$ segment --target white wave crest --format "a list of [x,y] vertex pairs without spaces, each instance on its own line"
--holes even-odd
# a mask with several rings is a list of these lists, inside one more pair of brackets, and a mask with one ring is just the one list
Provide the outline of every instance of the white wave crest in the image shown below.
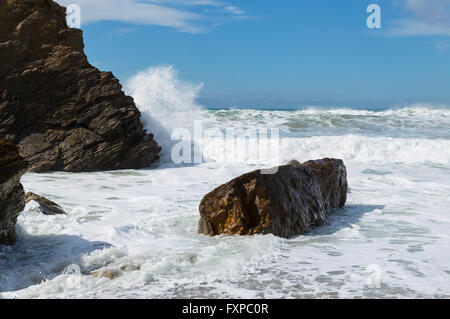
[[442,139],[429,139],[378,137],[371,137],[356,135],[348,135],[344,136],[318,136],[309,138],[297,139],[287,139],[283,141],[282,146],[281,157],[286,160],[293,156],[299,160],[308,160],[312,158],[332,157],[341,158],[349,162],[368,163],[425,163],[446,164],[450,163],[450,140]]
[[294,111],[298,114],[308,114],[306,115],[321,114],[345,115],[358,116],[386,116],[409,117],[423,117],[427,118],[432,117],[450,117],[450,108],[445,105],[436,105],[421,103],[415,103],[407,106],[388,109],[372,110],[344,108],[332,108],[308,107],[303,110]]
[[142,114],[142,121],[146,129],[150,132],[154,134],[156,141],[163,147],[162,155],[163,161],[168,159],[173,142],[170,135],[173,129],[181,127],[190,129],[197,114],[202,110],[202,106],[196,102],[204,83],[196,84],[192,84],[181,80],[173,66],[161,66],[159,67],[151,67],[144,71],[138,73],[129,80],[125,87],[126,93],[134,98],[135,102]]
[[[331,157],[341,158],[347,161],[363,163],[425,163],[446,164],[450,163],[450,140],[445,138],[450,117],[450,108],[440,105],[418,104],[386,110],[334,109],[309,108],[293,111],[231,110],[208,112],[196,101],[204,84],[194,84],[181,80],[173,66],[164,66],[150,68],[135,75],[126,83],[126,92],[133,97],[142,114],[142,118],[145,128],[154,134],[155,138],[162,147],[162,162],[169,164],[172,147],[177,142],[170,139],[174,129],[179,128],[188,129],[192,134],[195,120],[200,120],[208,128],[249,128],[272,127],[284,129],[294,127],[290,137],[281,139],[279,159],[284,162],[295,158],[300,161],[314,158]],[[254,149],[245,151],[241,148],[238,152],[228,149],[221,140],[211,139],[203,147],[204,160],[225,163],[250,163],[255,164],[272,163],[273,155],[254,154]],[[260,140],[251,143],[262,144],[268,141]]]
[[204,84],[193,84],[183,81],[179,78],[174,66],[162,66],[160,67],[151,67],[144,71],[138,73],[129,80],[126,86],[127,93],[133,97],[141,112],[147,112],[160,115],[169,114],[176,112],[189,112],[201,110],[201,106],[196,101]]
[[[450,163],[450,140],[442,139],[417,139],[382,137],[371,137],[355,135],[346,135],[342,136],[318,136],[306,138],[285,138],[280,141],[279,154],[280,164],[284,164],[293,159],[303,162],[308,160],[329,157],[339,158],[351,163],[363,163],[416,164],[435,164],[444,165]],[[258,145],[246,150],[241,148],[238,153],[233,149],[228,149],[222,140],[217,140],[217,145],[211,140],[204,147],[204,155],[208,160],[223,163],[237,163],[254,164],[271,163],[274,153],[260,152],[256,154],[250,154],[252,149],[258,149]],[[265,144],[266,140],[255,140],[252,144]]]

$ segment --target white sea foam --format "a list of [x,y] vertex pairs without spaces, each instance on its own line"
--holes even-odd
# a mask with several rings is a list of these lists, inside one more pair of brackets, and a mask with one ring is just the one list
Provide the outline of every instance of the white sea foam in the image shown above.
[[[41,194],[61,204],[68,214],[63,216],[45,216],[39,213],[37,205],[30,203],[18,219],[19,242],[13,247],[0,247],[0,298],[235,298],[386,297],[390,298],[449,297],[450,255],[448,240],[450,197],[450,118],[447,110],[422,106],[380,111],[348,110],[323,110],[273,111],[251,110],[204,110],[194,101],[201,87],[180,81],[172,67],[150,69],[137,75],[128,83],[128,92],[135,97],[147,126],[152,130],[163,147],[171,143],[168,132],[175,127],[189,127],[193,119],[201,119],[206,127],[228,128],[275,127],[281,129],[280,163],[296,158],[300,161],[324,157],[344,158],[347,166],[350,189],[346,208],[331,215],[327,225],[313,230],[308,234],[287,240],[270,236],[230,237],[213,238],[197,235],[198,205],[203,195],[230,179],[261,166],[243,152],[234,155],[216,139],[204,147],[205,163],[182,167],[165,164],[151,170],[88,173],[82,174],[58,173],[25,175],[22,181],[26,190]],[[93,277],[91,272],[109,270],[122,275],[114,280]]]
[[[382,137],[370,137],[355,135],[347,135],[343,136],[320,136],[304,138],[285,138],[280,141],[279,154],[280,162],[275,164],[284,164],[293,159],[304,161],[314,158],[322,158],[327,157],[340,158],[349,163],[366,163],[371,164],[379,163],[394,164],[407,163],[411,164],[418,163],[440,164],[445,165],[450,163],[450,140],[444,139],[413,139]],[[252,147],[242,148],[237,153],[235,145],[227,145],[222,138],[208,140],[203,147],[205,160],[221,163],[229,163],[256,164],[263,165],[271,162],[274,156],[273,152],[265,152],[261,151],[256,155],[250,150],[261,148],[271,143],[269,139],[250,140]],[[245,145],[245,141],[241,141],[239,145]]]
[[[450,251],[447,245],[450,174],[448,169],[425,165],[356,163],[347,165],[351,190],[346,209],[332,215],[327,225],[313,230],[310,234],[287,240],[269,236],[208,238],[197,234],[198,204],[204,194],[220,184],[255,167],[243,164],[204,163],[195,167],[81,174],[58,173],[26,175],[23,180],[26,190],[39,192],[60,203],[67,212],[67,216],[46,216],[38,214],[35,206],[29,205],[19,219],[20,241],[15,247],[0,249],[0,269],[10,269],[0,275],[1,298],[59,298],[64,297],[115,298],[226,297],[244,298],[271,297],[421,297],[450,296],[447,283]],[[367,288],[368,270],[373,265],[381,267],[381,288]],[[115,280],[92,277],[90,273],[99,270],[117,271],[123,275]],[[74,264],[80,267],[82,273],[69,275],[64,269]]]
[[[143,121],[147,129],[154,133],[156,139],[163,148],[163,162],[171,163],[170,151],[176,142],[170,137],[175,128],[185,128],[193,134],[194,120],[202,121],[203,129],[224,129],[279,128],[285,136],[281,143],[280,156],[283,160],[293,157],[301,158],[330,156],[358,162],[427,163],[447,164],[450,159],[450,109],[439,105],[416,104],[387,110],[329,109],[308,107],[302,110],[291,111],[231,110],[207,111],[196,101],[204,84],[192,84],[182,80],[173,66],[150,68],[137,74],[128,81],[126,88],[127,93],[133,96],[142,114]],[[268,153],[264,156],[258,156],[258,161],[252,161],[253,155],[247,150],[236,154],[232,149],[228,149],[221,139],[210,139],[204,144],[203,152],[206,160],[218,162],[260,164],[270,161],[272,154]],[[256,142],[262,145],[266,142],[263,138]]]
[[445,105],[437,105],[421,103],[416,103],[408,106],[398,107],[386,110],[385,109],[375,110],[354,109],[348,108],[328,108],[308,107],[303,110],[296,111],[297,113],[310,114],[329,114],[371,116],[393,116],[410,117],[414,116],[429,117],[450,117],[450,109]]
[[305,160],[309,158],[320,158],[327,157],[341,158],[348,162],[369,163],[387,163],[391,164],[398,163],[425,163],[450,164],[450,140],[438,139],[433,140],[423,139],[414,139],[383,137],[368,137],[357,135],[347,135],[345,136],[323,136],[300,139],[290,138],[283,141],[283,157],[285,160],[291,157]]

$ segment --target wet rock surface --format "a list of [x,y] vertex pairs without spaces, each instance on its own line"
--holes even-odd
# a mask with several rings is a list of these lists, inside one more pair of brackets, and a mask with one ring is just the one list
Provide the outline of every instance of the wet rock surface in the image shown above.
[[27,169],[27,163],[19,154],[18,148],[13,144],[9,142],[0,140],[0,245],[10,245],[14,244],[16,240],[15,227],[16,222],[19,215],[23,210],[25,206],[24,195],[24,189],[20,183],[20,179]]
[[342,160],[334,159],[322,159],[301,164],[296,161],[291,161],[288,165],[280,166],[275,174],[266,174],[260,170],[243,175],[219,187],[204,197],[199,207],[201,218],[199,222],[199,233],[207,235],[238,235],[271,234],[286,238],[308,232],[312,227],[323,225],[332,209],[345,207],[348,187],[346,168]]

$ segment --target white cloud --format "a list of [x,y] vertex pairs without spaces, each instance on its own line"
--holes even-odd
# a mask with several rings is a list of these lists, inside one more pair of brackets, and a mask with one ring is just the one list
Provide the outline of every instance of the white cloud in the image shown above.
[[238,7],[232,6],[225,6],[223,9],[226,11],[236,15],[241,15],[245,14],[245,11]]
[[112,34],[119,36],[123,36],[127,34],[137,30],[137,28],[123,27],[124,28],[120,28],[113,31]]
[[424,21],[417,20],[411,19],[398,19],[392,22],[392,28],[389,32],[389,35],[394,37],[399,36],[415,36],[419,35],[424,36],[433,36],[437,35],[442,36],[450,36],[450,25],[448,24],[428,23]]
[[[239,14],[226,9],[230,7],[220,1],[214,0],[54,0],[62,5],[67,6],[71,4],[78,4],[81,8],[82,25],[100,21],[119,21],[140,24],[164,26],[174,28],[182,32],[195,33],[203,32],[207,30],[208,24],[213,25],[215,18],[224,18],[215,16],[208,16],[204,13],[192,12],[193,7],[203,6],[218,7],[222,8],[229,15],[234,15]],[[236,10],[241,10],[236,7],[232,7]]]
[[407,18],[391,20],[391,25],[386,34],[393,37],[402,36],[450,36],[450,0],[404,0],[400,2],[404,13],[408,15]]
[[404,5],[405,9],[411,12],[418,18],[424,21],[431,23],[438,23],[449,22],[450,14],[450,0],[406,0]]

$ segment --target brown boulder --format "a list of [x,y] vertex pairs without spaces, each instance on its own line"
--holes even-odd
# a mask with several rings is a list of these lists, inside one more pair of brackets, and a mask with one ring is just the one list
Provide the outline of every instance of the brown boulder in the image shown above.
[[25,201],[27,204],[32,201],[35,201],[39,206],[39,210],[45,215],[66,215],[66,212],[57,204],[52,201],[51,201],[44,197],[38,195],[31,192],[29,192],[25,194]]
[[30,170],[35,172],[54,171],[72,171],[72,172],[137,168],[147,167],[158,159],[160,150],[152,135],[148,135],[140,121],[141,115],[132,98],[125,95],[119,82],[110,72],[102,72],[90,65],[84,51],[82,30],[68,28],[65,16],[65,9],[51,0],[9,0],[0,2],[0,139],[10,140],[18,145],[22,156],[29,162]]
[[280,166],[275,174],[265,174],[260,170],[243,175],[219,187],[204,197],[199,208],[201,216],[199,224],[199,233],[207,235],[237,235],[272,234],[286,238],[308,232],[312,227],[323,225],[332,209],[344,207],[346,201],[348,187],[346,169],[342,160],[332,159],[324,159],[301,164],[295,161],[284,166]]
[[20,157],[18,148],[12,143],[5,141],[0,141],[0,245],[13,245],[16,239],[15,228],[16,221],[19,215],[23,210],[25,206],[24,195],[24,189],[20,183],[20,179],[27,169],[27,163]]

